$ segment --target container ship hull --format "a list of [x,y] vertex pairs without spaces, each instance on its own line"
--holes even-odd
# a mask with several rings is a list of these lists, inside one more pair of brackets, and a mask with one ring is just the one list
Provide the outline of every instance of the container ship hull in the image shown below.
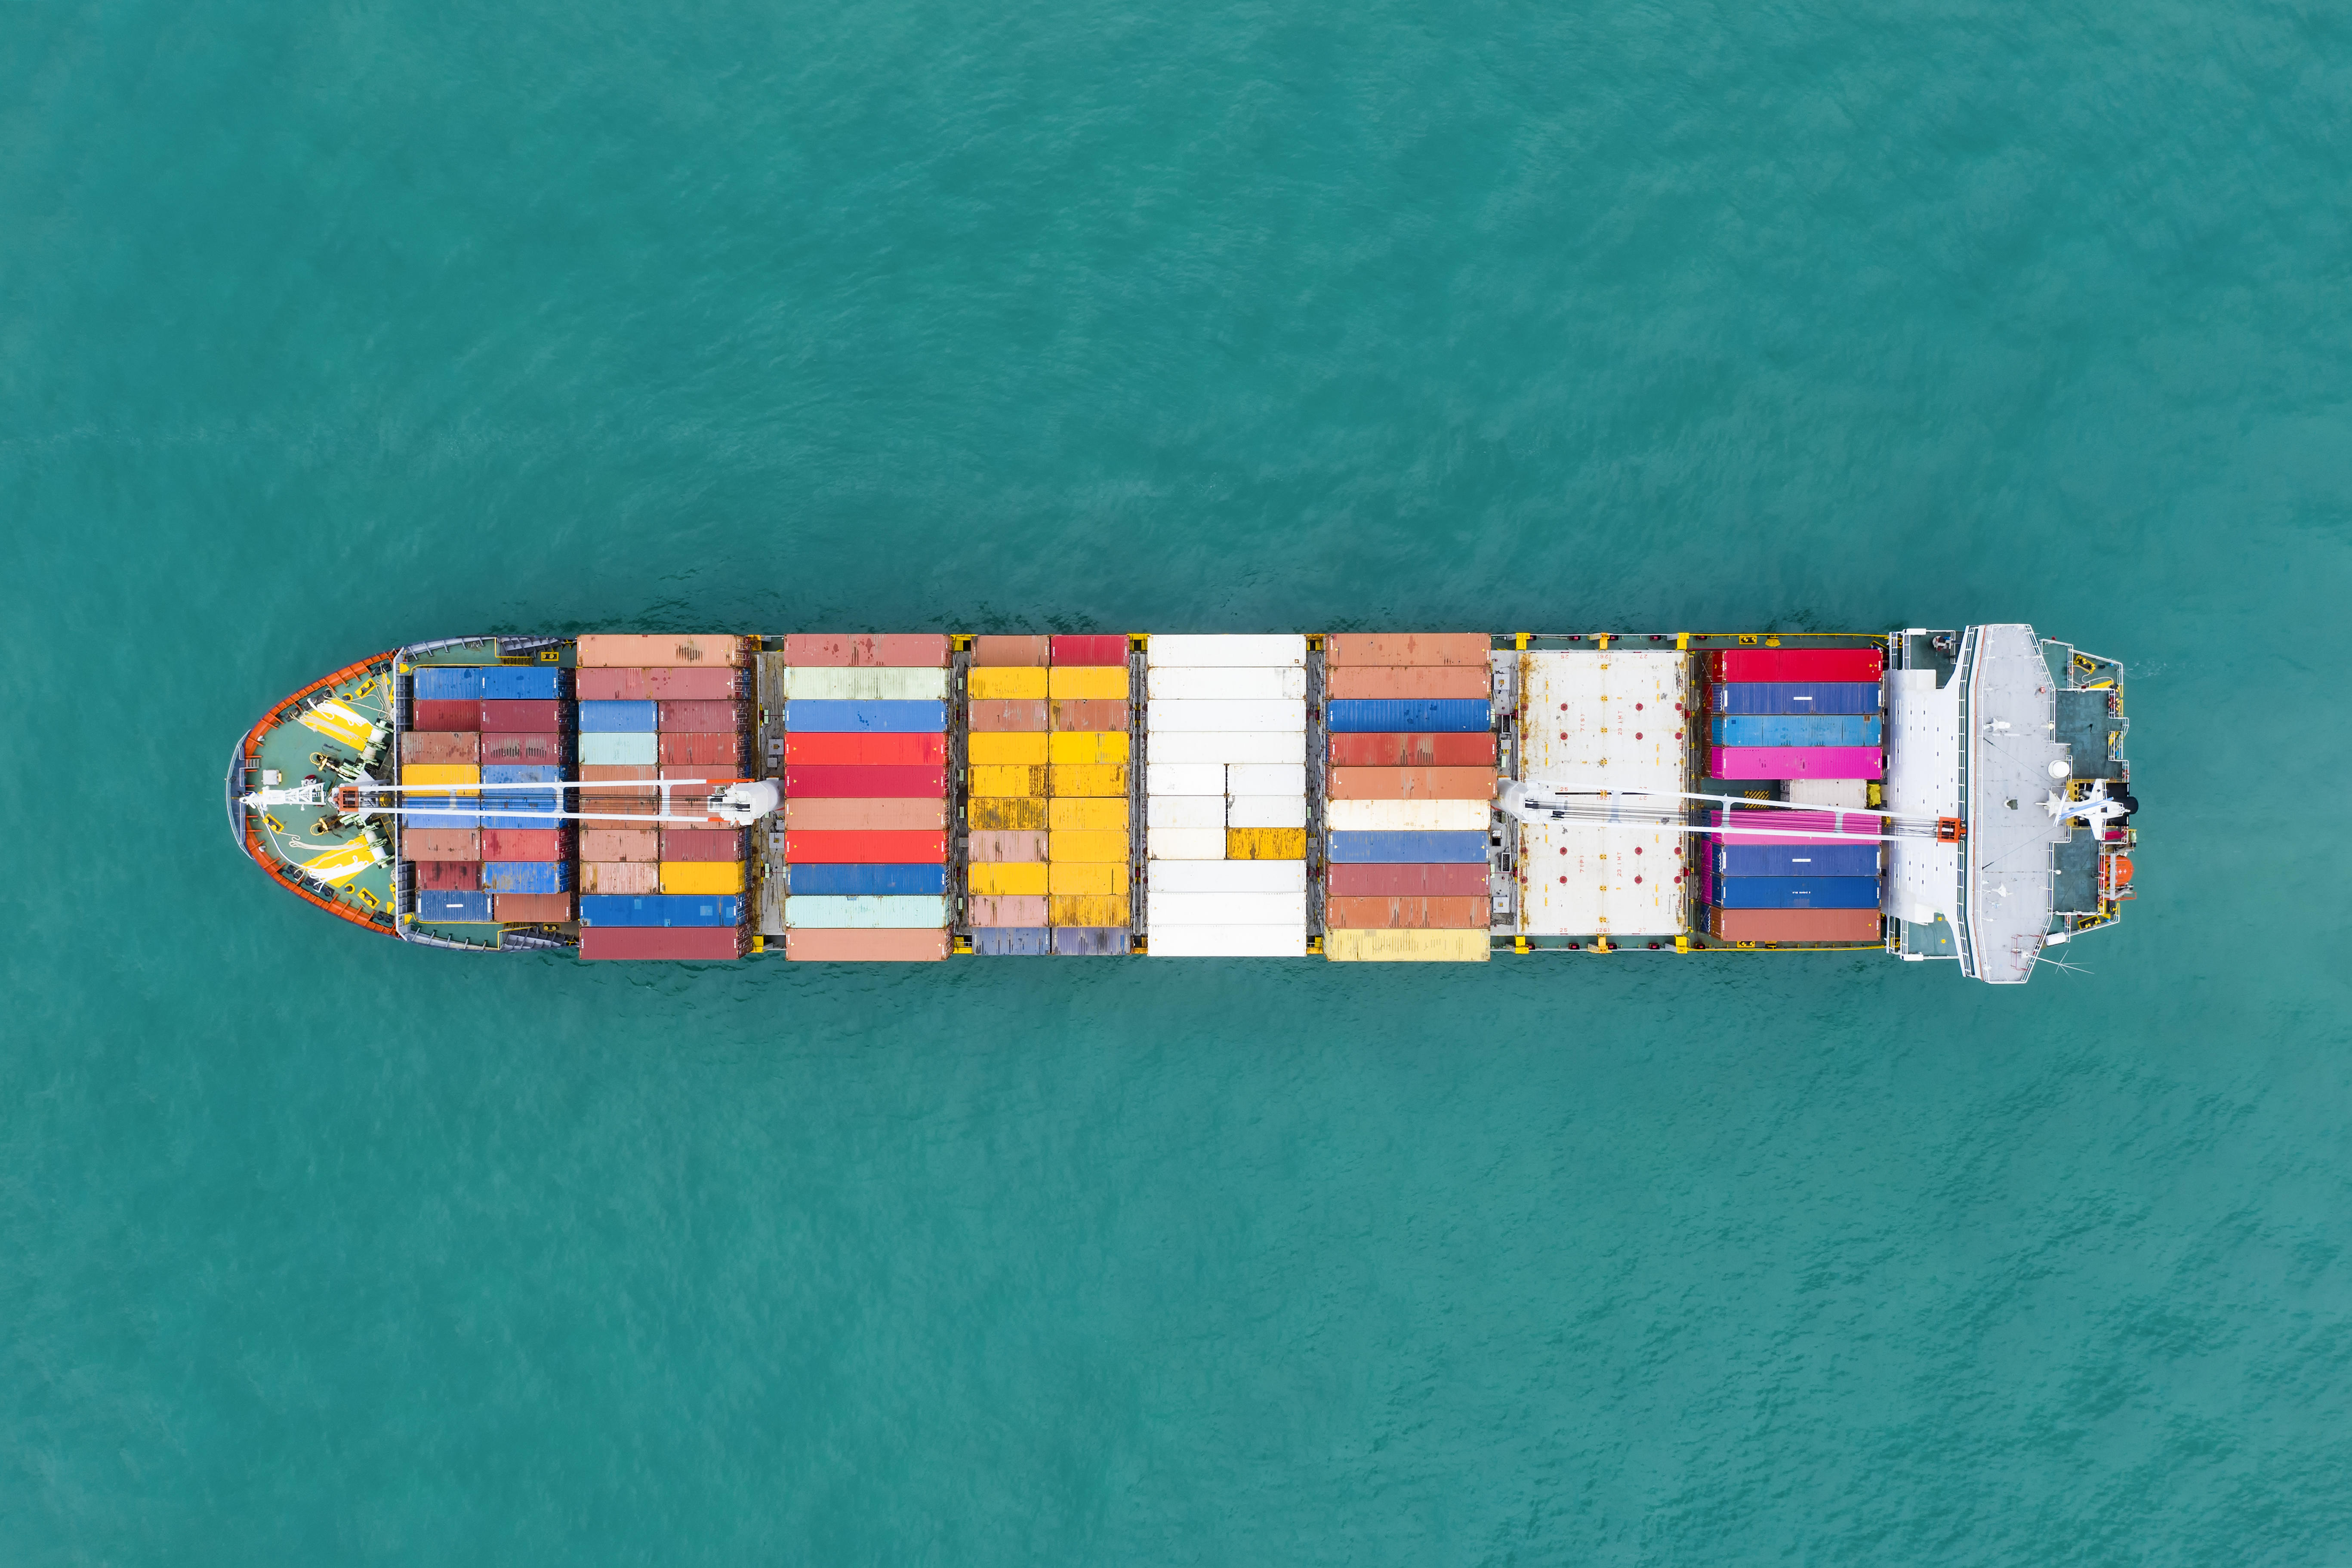
[[2013,984],[2121,913],[2135,847],[2122,666],[2011,625],[1872,634],[618,634],[459,638],[409,646],[346,666],[278,703],[236,745],[226,786],[236,845],[286,889],[348,923],[424,946],[640,961],[930,962],[966,957],[1242,957],[1453,963],[1547,954],[1736,953],[1875,950]]

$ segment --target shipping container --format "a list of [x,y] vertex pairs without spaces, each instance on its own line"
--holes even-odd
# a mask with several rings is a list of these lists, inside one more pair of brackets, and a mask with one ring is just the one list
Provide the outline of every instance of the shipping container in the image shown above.
[[1423,768],[1335,768],[1327,775],[1329,800],[1451,800],[1490,801],[1495,790],[1496,772],[1492,767]]
[[742,690],[742,674],[733,668],[584,668],[575,672],[576,696],[580,700],[726,700],[739,698]]
[[[580,768],[581,782],[604,785],[641,782],[645,785],[644,794],[649,798],[656,793],[653,787],[659,775],[656,766],[651,763],[621,764],[585,763]],[[623,792],[600,788],[582,792],[585,796],[604,798]]]
[[1864,682],[1756,682],[1717,684],[1712,689],[1712,711],[1728,715],[1808,714],[1867,715],[1880,713],[1883,707],[1883,689],[1879,684]]
[[478,827],[479,824],[478,813],[469,807],[478,803],[468,802],[468,810],[449,809],[454,804],[446,798],[409,797],[403,823],[407,830],[452,830]]
[[420,889],[417,894],[415,920],[433,923],[478,923],[490,921],[494,918],[490,893],[478,891],[450,890],[446,891]]
[[1049,761],[1051,737],[1045,731],[973,733],[967,738],[966,761],[972,765],[1043,766]]
[[1876,715],[1776,714],[1727,716],[1711,721],[1711,741],[1717,745],[1746,747],[1881,746],[1884,742],[1883,720]]
[[1024,796],[982,797],[975,795],[967,805],[967,825],[973,830],[989,829],[1033,830],[1045,828],[1048,820],[1047,803],[1043,794]]
[[966,688],[971,700],[1030,700],[1048,698],[1050,671],[1046,668],[1021,666],[973,667],[967,670]]
[[448,891],[478,891],[481,885],[479,865],[474,861],[436,860],[414,861],[415,886],[420,890]]
[[741,938],[732,927],[663,929],[614,927],[583,927],[579,956],[583,960],[726,961],[740,956]]
[[975,637],[971,649],[971,664],[976,667],[1010,667],[1014,666],[1043,667],[1051,662],[1051,638],[1044,635],[996,635]]
[[1156,933],[1173,926],[1250,926],[1297,925],[1302,929],[1307,917],[1307,894],[1303,889],[1296,892],[1169,892],[1153,889],[1146,897],[1148,929]]
[[606,733],[655,732],[658,728],[658,704],[651,700],[621,701],[608,700],[583,700],[577,703],[578,730],[582,734]]
[[667,700],[658,703],[658,727],[664,731],[739,731],[743,727],[747,715],[747,705],[732,701],[693,701]]
[[975,921],[971,936],[972,952],[977,956],[1046,956],[1053,954],[1053,931],[1041,924],[1031,926],[1000,926]]
[[1118,894],[1055,894],[1048,897],[1049,924],[1057,927],[1126,927],[1131,922],[1131,902],[1124,892]]
[[947,857],[945,833],[900,830],[825,831],[787,827],[783,858],[789,863],[892,863],[943,862]]
[[731,732],[664,731],[657,736],[657,761],[663,765],[701,769],[715,768],[740,769],[746,754],[746,743],[741,734]]
[[903,702],[908,701],[943,701],[947,696],[945,669],[935,668],[868,667],[863,668],[786,668],[782,673],[782,694],[790,701]]
[[1235,795],[1228,797],[1225,822],[1229,828],[1255,829],[1296,828],[1303,831],[1307,826],[1307,804],[1303,794],[1275,795]]
[[1724,842],[1717,845],[1713,854],[1714,870],[1720,877],[1821,878],[1876,877],[1881,869],[1878,846],[1874,843],[1822,845],[1788,845]]
[[1237,635],[1151,635],[1146,647],[1147,666],[1235,667],[1305,666],[1306,644],[1304,634]]
[[1152,859],[1222,861],[1225,857],[1227,829],[1220,826],[1210,828],[1150,828],[1147,834],[1147,853]]
[[1874,647],[1827,649],[1800,648],[1742,648],[1716,651],[1707,655],[1715,679],[1720,682],[1877,682],[1883,675],[1884,650]]
[[1045,896],[1049,890],[1049,868],[1046,862],[967,862],[965,885],[972,895],[1019,896]]
[[480,767],[471,763],[415,763],[403,766],[402,776],[403,784],[412,788],[448,786],[449,795],[469,797],[478,793],[469,786],[480,783]]
[[1303,700],[1161,700],[1150,701],[1145,711],[1145,729],[1156,739],[1162,734],[1213,733],[1303,735],[1306,725],[1306,705]]
[[1709,777],[1725,780],[1759,779],[1784,780],[1807,778],[1876,780],[1883,776],[1884,754],[1877,747],[1714,747],[1709,751]]
[[502,792],[494,798],[480,801],[478,810],[478,825],[486,829],[514,828],[552,830],[560,826],[562,807],[555,793]]
[[785,735],[785,758],[788,763],[832,765],[940,766],[946,762],[945,736],[937,732],[867,733],[796,731]]
[[1229,732],[1166,732],[1153,735],[1149,742],[1148,759],[1149,764],[1181,763],[1257,764],[1303,762],[1307,739],[1303,732],[1246,734]]
[[967,709],[968,728],[971,732],[1042,731],[1049,728],[1048,702],[1045,699],[971,700]]
[[1125,634],[1064,634],[1052,637],[1050,662],[1056,666],[1125,666],[1129,659],[1129,640]]
[[986,926],[1003,928],[1045,927],[1048,917],[1047,897],[1042,893],[1034,895],[971,895],[966,899],[967,922],[975,927]]
[[1493,816],[1490,802],[1479,799],[1333,799],[1327,802],[1325,812],[1326,826],[1336,832],[1486,832]]
[[579,755],[583,779],[595,776],[588,770],[617,764],[651,769],[658,761],[658,736],[651,731],[617,733],[608,732],[583,733],[579,738]]
[[734,828],[700,828],[664,827],[660,833],[661,859],[672,861],[730,861],[743,859],[744,848],[741,831]]
[[832,831],[940,831],[948,826],[948,805],[944,801],[925,799],[846,800],[824,799],[796,801],[787,798],[780,813],[784,826],[794,830]]
[[1868,783],[1862,780],[1811,778],[1787,781],[1781,797],[1790,804],[1858,810],[1868,805]]
[[1228,827],[1225,834],[1225,858],[1235,860],[1256,859],[1304,859],[1307,852],[1307,835],[1304,828],[1270,828]]
[[472,731],[479,729],[480,703],[477,700],[420,700],[413,704],[410,728],[420,731]]
[[493,900],[494,917],[500,922],[523,923],[565,923],[573,919],[572,895],[567,892],[553,893],[511,893],[496,895]]
[[1482,700],[1343,700],[1325,703],[1326,726],[1331,731],[1433,731],[1477,732],[1491,729],[1491,713],[1488,702]]
[[478,704],[479,719],[476,727],[484,731],[510,731],[549,733],[561,732],[564,727],[562,710],[564,704],[559,700],[486,700]]
[[533,766],[562,767],[566,762],[565,738],[557,732],[507,732],[479,736],[478,760],[484,766]]
[[1326,925],[1335,929],[1486,929],[1491,920],[1491,900],[1482,895],[1475,897],[1344,897],[1327,900]]
[[1487,832],[1420,831],[1339,831],[1328,835],[1328,860],[1333,865],[1394,863],[1415,864],[1458,863],[1484,865],[1487,860],[1488,838]]
[[946,727],[945,703],[941,701],[887,701],[791,700],[785,704],[784,726],[789,730],[846,732],[900,733],[918,731],[942,731]]
[[854,896],[806,896],[794,892],[785,900],[785,923],[789,929],[881,929],[940,927],[946,922],[945,900],[939,897]]
[[1303,924],[1265,926],[1187,926],[1151,930],[1146,947],[1150,956],[1157,958],[1217,957],[1302,957],[1307,955],[1307,938]]
[[1055,832],[1126,832],[1130,822],[1129,801],[1119,797],[1065,797],[1049,800],[1047,809],[1047,826]]
[[1304,860],[1271,860],[1171,859],[1151,861],[1147,871],[1150,893],[1304,893],[1307,887],[1307,868]]
[[1303,762],[1273,763],[1233,763],[1225,767],[1225,792],[1230,795],[1293,795],[1304,798],[1307,786],[1306,767]]
[[1124,764],[1056,764],[1050,768],[1050,794],[1055,796],[1125,797],[1129,792],[1129,771]]
[[575,662],[582,667],[733,667],[743,663],[743,646],[740,637],[725,635],[645,634],[584,634],[575,640]]
[[1047,863],[1047,892],[1051,895],[1125,895],[1130,885],[1129,868],[1125,862],[1066,861],[1056,859]]
[[1081,731],[1127,732],[1132,728],[1130,704],[1124,700],[1057,698],[1049,700],[1049,728],[1058,731]]
[[1876,877],[1719,877],[1715,883],[1715,902],[1727,909],[1822,909],[1832,910],[1879,909],[1882,890]]
[[784,777],[784,792],[791,798],[865,798],[941,797],[945,791],[945,772],[940,766],[887,766],[787,763]]
[[1326,637],[1325,652],[1327,667],[1379,666],[1466,666],[1486,668],[1492,649],[1488,633],[1371,633],[1351,632],[1332,634]]
[[1328,931],[1324,939],[1324,957],[1331,962],[1421,962],[1482,963],[1489,961],[1492,942],[1486,931],[1464,929],[1345,929]]
[[417,701],[440,701],[478,703],[483,695],[482,683],[483,670],[478,667],[419,666],[413,672],[412,694]]
[[1130,760],[1131,739],[1125,731],[1060,731],[1048,735],[1048,761],[1056,765],[1124,765]]
[[[1123,662],[1116,666],[1055,666],[1048,670],[1048,698],[1066,700],[1126,700],[1129,694],[1129,672]],[[1027,692],[1006,692],[1000,695],[1017,696],[1034,695]]]
[[564,782],[564,770],[559,766],[543,764],[518,764],[498,763],[482,766],[480,770],[480,782],[487,784],[552,784]]
[[1488,899],[1488,868],[1484,862],[1439,864],[1334,864],[1327,868],[1327,897],[1333,901],[1349,898],[1381,898],[1403,897]]
[[542,894],[571,890],[571,865],[562,860],[525,860],[521,861],[488,861],[481,866],[480,887],[489,892]]
[[1146,824],[1149,828],[1223,828],[1226,825],[1225,817],[1226,801],[1223,795],[1150,795],[1146,802]]
[[1049,834],[1041,830],[972,830],[968,837],[968,859],[977,862],[1043,862],[1049,858]]
[[731,896],[655,895],[630,897],[583,894],[580,900],[580,917],[583,924],[646,927],[736,925],[740,914],[740,899]]
[[1171,700],[1303,700],[1306,695],[1306,671],[1302,667],[1245,668],[1208,668],[1166,667],[1151,668],[1147,677],[1147,697],[1153,702]]
[[1709,931],[1716,938],[1733,942],[1877,944],[1882,939],[1881,917],[1877,910],[1735,910],[1717,907],[1710,912]]
[[745,868],[739,860],[720,861],[662,861],[658,865],[660,889],[664,894],[740,894],[745,890]]
[[400,849],[403,857],[415,861],[473,861],[481,858],[478,831],[473,829],[425,828],[406,826],[400,836]]
[[784,939],[787,962],[936,962],[945,959],[949,951],[949,935],[943,929],[857,930],[803,929],[789,931]]
[[[1047,858],[1056,862],[1118,863],[1123,867],[1129,858],[1130,837],[1123,827],[1118,830],[1085,831],[1056,831],[1050,834]],[[984,858],[1007,859],[1025,858],[1005,855]],[[982,858],[977,852],[977,839],[982,836],[974,835],[975,847],[974,858]]]
[[583,861],[581,867],[581,892],[592,894],[625,895],[658,894],[662,889],[658,863],[647,860],[621,862]]
[[1046,767],[996,764],[976,764],[967,768],[967,789],[971,797],[1042,797],[1046,794],[1048,771]]
[[482,859],[497,861],[559,861],[565,858],[565,831],[542,825],[535,827],[490,827],[478,835]]
[[1174,763],[1154,762],[1147,767],[1146,793],[1148,796],[1223,796],[1226,787],[1227,768],[1225,764],[1216,763]]
[[944,668],[949,661],[949,640],[943,634],[794,634],[785,637],[784,661],[793,667],[895,667]]
[[1131,933],[1126,926],[1093,926],[1062,925],[1053,928],[1054,952],[1060,956],[1104,956],[1127,954],[1131,949]]
[[1332,733],[1328,736],[1328,758],[1333,767],[1475,767],[1492,770],[1497,763],[1497,737],[1492,732],[1370,732]]
[[650,826],[643,828],[625,827],[583,827],[579,834],[579,857],[583,861],[614,862],[655,862],[660,859],[661,832]]
[[401,736],[400,756],[404,767],[424,764],[478,764],[480,761],[478,733],[410,731]]
[[940,897],[945,891],[945,868],[938,864],[891,865],[886,864],[810,864],[790,868],[791,896],[868,896]]
[[1492,690],[1491,670],[1486,666],[1403,667],[1364,666],[1332,668],[1327,673],[1326,694],[1328,700],[1488,700]]
[[491,700],[541,700],[560,699],[563,694],[562,670],[555,665],[509,666],[488,667],[482,668],[478,697]]

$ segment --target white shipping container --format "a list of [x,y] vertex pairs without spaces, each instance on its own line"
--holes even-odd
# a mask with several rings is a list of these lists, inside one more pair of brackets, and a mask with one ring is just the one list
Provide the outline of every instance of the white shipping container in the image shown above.
[[1227,769],[1220,763],[1164,763],[1154,761],[1148,765],[1146,772],[1146,792],[1148,795],[1220,795],[1225,793]]
[[1223,858],[1226,842],[1225,829],[1222,826],[1213,828],[1150,828],[1147,832],[1147,853],[1154,860],[1188,861],[1218,861]]
[[1305,860],[1238,860],[1234,861],[1154,860],[1147,868],[1147,894],[1181,893],[1304,893],[1307,884]]
[[1332,831],[1486,831],[1490,826],[1491,804],[1484,800],[1328,800],[1325,809],[1326,824]]
[[1146,826],[1150,829],[1192,829],[1223,828],[1225,825],[1225,798],[1222,796],[1151,795],[1147,800]]
[[1304,634],[1231,635],[1151,634],[1146,647],[1147,667],[1238,667],[1305,666],[1306,644]]
[[1220,732],[1305,734],[1307,708],[1303,700],[1155,700],[1147,703],[1146,728],[1148,732]]
[[1303,889],[1294,892],[1250,892],[1148,893],[1147,916],[1150,928],[1215,925],[1265,926],[1294,924],[1303,930],[1307,916],[1307,893]]
[[1177,667],[1155,668],[1148,672],[1147,697],[1152,700],[1305,700],[1307,674],[1302,667],[1212,668]]
[[1178,732],[1154,734],[1149,741],[1148,758],[1150,764],[1213,763],[1221,764],[1302,763],[1306,746],[1305,733]]
[[1224,792],[1230,795],[1297,795],[1303,798],[1307,790],[1307,772],[1304,762],[1274,763],[1239,763],[1229,765],[1225,771]]
[[1786,799],[1792,804],[1859,809],[1867,806],[1867,782],[1861,780],[1828,780],[1798,779],[1787,781]]
[[788,700],[936,700],[945,699],[948,672],[944,668],[887,667],[790,667],[782,669],[782,690]]
[[1304,828],[1307,825],[1307,801],[1303,794],[1286,795],[1240,795],[1230,797],[1226,804],[1225,826],[1235,828]]
[[1150,957],[1304,957],[1307,953],[1304,922],[1297,924],[1244,927],[1171,926],[1163,930],[1155,927],[1147,933],[1147,952]]

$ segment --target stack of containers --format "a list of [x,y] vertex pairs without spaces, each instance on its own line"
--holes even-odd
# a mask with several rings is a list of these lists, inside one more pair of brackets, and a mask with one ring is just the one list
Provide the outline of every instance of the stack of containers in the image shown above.
[[1497,758],[1488,701],[1491,693],[1490,639],[1486,634],[1334,634],[1327,640],[1325,689],[1328,746],[1326,820],[1333,843],[1327,868],[1325,956],[1336,961],[1486,961],[1489,952],[1488,830]]
[[[744,776],[743,641],[730,635],[588,635],[577,641],[581,777],[583,782],[642,785],[579,791],[578,810],[591,815],[579,834],[583,959],[732,959],[742,952],[743,834],[716,823],[693,826],[660,823],[660,779],[706,781],[675,791],[673,815],[690,815],[706,786]],[[614,817],[644,817],[641,827]]]
[[1299,634],[1264,636],[1157,636],[1147,645],[1147,916],[1150,952],[1155,956],[1303,956],[1307,950],[1306,638]]
[[785,717],[785,948],[788,960],[936,961],[946,957],[947,638],[943,635],[797,634],[785,638],[782,686]]
[[1129,810],[1131,734],[1127,638],[1121,634],[978,637],[968,675],[968,907],[974,952],[995,956],[1123,954],[1129,951],[1131,921]]
[[1874,835],[1883,831],[1882,819],[1874,815],[1754,808],[1711,812],[1711,826],[1746,828],[1713,840],[1706,888],[1711,934],[1729,942],[1873,943],[1880,940],[1880,844],[1828,835]]
[[[572,879],[557,784],[567,777],[562,671],[551,665],[481,667],[423,666],[414,671],[412,726],[402,738],[404,785],[450,784],[447,796],[412,795],[401,843],[415,868],[417,921],[440,923],[559,923],[573,919]],[[504,788],[485,794],[472,785],[547,784],[546,790]]]
[[1883,671],[1884,650],[1874,647],[1825,649],[1767,648],[1726,649],[1708,655],[1713,679],[1709,775],[1722,780],[1862,781],[1881,779],[1884,773],[1884,724],[1879,684]]

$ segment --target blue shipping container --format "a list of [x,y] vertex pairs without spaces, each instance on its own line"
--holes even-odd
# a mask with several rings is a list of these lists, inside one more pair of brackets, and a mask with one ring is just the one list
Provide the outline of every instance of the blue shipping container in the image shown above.
[[1717,745],[1755,747],[1843,747],[1873,746],[1883,744],[1883,720],[1875,715],[1799,714],[1722,716],[1712,720],[1712,740]]
[[581,924],[631,928],[723,927],[737,925],[740,916],[740,898],[734,895],[620,895],[583,894],[579,899]]
[[1713,709],[1717,713],[1738,715],[1820,713],[1828,714],[1871,714],[1882,711],[1881,687],[1872,682],[1762,682],[1719,684],[1713,688]]
[[562,826],[559,813],[563,809],[555,792],[512,791],[482,797],[478,807],[480,825],[485,827],[503,827],[551,829]]
[[1753,910],[1874,910],[1880,907],[1880,884],[1876,878],[1736,877],[1717,879],[1715,901],[1720,908]]
[[1769,877],[1824,878],[1875,877],[1880,869],[1878,847],[1874,844],[1793,845],[1724,843],[1715,849],[1715,870],[1723,877]]
[[940,895],[944,893],[945,867],[939,864],[847,864],[803,863],[790,867],[788,894],[796,896]]
[[489,922],[492,919],[492,894],[481,891],[419,890],[415,919],[425,921],[452,923]]
[[577,704],[579,731],[583,734],[597,733],[654,732],[657,728],[657,703],[652,700],[583,700]]
[[1485,831],[1335,831],[1329,834],[1328,858],[1332,864],[1398,864],[1483,863],[1487,859],[1488,839]]
[[1454,699],[1413,700],[1356,699],[1329,700],[1326,704],[1326,727],[1331,732],[1476,732],[1491,729],[1490,703],[1483,700]]
[[975,928],[971,933],[972,950],[976,956],[1032,956],[1049,955],[1054,952],[1051,928]]
[[[563,769],[554,765],[488,764],[480,769],[481,782],[485,784],[554,784],[563,781]],[[522,795],[530,792],[498,792],[505,795]]]
[[551,893],[571,891],[572,886],[570,863],[563,861],[536,862],[496,861],[483,863],[480,869],[480,886],[484,891],[504,893]]
[[1124,955],[1130,951],[1129,932],[1128,928],[1053,927],[1054,951],[1057,955]]
[[936,700],[874,700],[791,699],[785,704],[785,728],[806,732],[849,732],[890,733],[940,732],[945,730],[945,702]]
[[475,667],[444,667],[422,666],[415,668],[413,694],[416,700],[478,700],[482,695],[482,669]]
[[562,697],[561,670],[555,666],[502,666],[485,668],[480,672],[480,698],[496,700],[553,700]]

